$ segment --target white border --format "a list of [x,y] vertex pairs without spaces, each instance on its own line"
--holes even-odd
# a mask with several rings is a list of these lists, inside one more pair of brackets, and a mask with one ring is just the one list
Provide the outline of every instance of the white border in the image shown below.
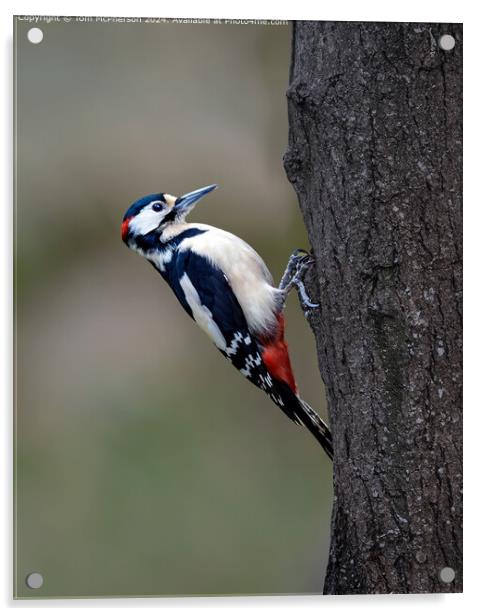
[[15,14],[35,15],[40,14],[61,15],[150,16],[177,17],[224,17],[298,19],[313,19],[363,21],[461,21],[464,3],[445,0],[432,1],[408,0],[398,3],[368,0],[361,2],[354,0],[345,0],[341,2],[322,2],[314,3],[302,0],[282,5],[278,2],[248,0],[238,3],[230,3],[208,0],[201,2],[157,2],[141,0],[131,4],[89,0],[82,2],[49,1],[35,2],[14,2]]
[[[4,109],[2,116],[3,138],[1,176],[4,197],[1,220],[2,241],[0,247],[1,261],[0,282],[3,300],[0,307],[1,340],[8,343],[2,345],[0,390],[3,394],[3,443],[1,459],[4,490],[0,508],[1,526],[3,535],[0,577],[2,603],[6,607],[16,609],[102,609],[106,610],[150,608],[162,609],[166,612],[210,612],[214,610],[232,613],[247,610],[254,614],[290,614],[295,610],[318,613],[322,610],[335,610],[339,616],[352,612],[358,615],[408,611],[414,614],[430,611],[452,615],[454,610],[461,609],[468,613],[475,613],[480,604],[477,592],[481,568],[480,531],[481,503],[480,470],[481,402],[479,393],[475,386],[480,377],[480,355],[477,332],[481,329],[478,316],[480,302],[477,292],[477,284],[480,279],[480,257],[478,248],[482,228],[480,187],[478,182],[481,138],[480,123],[480,49],[482,20],[475,2],[437,0],[405,0],[399,3],[376,1],[311,2],[299,0],[283,7],[279,3],[247,0],[236,5],[219,1],[162,3],[137,0],[131,5],[112,2],[85,0],[80,2],[21,2],[2,4],[3,58],[1,63]],[[11,564],[12,530],[12,461],[12,358],[11,258],[12,148],[11,144],[12,124],[11,86],[12,80],[12,14],[29,15],[80,15],[257,18],[298,19],[320,19],[362,21],[427,21],[464,22],[465,105],[464,112],[466,143],[465,152],[465,238],[466,326],[472,335],[466,342],[465,377],[465,483],[469,493],[465,500],[465,588],[464,595],[426,596],[195,598],[175,599],[101,599],[12,601],[12,568]]]

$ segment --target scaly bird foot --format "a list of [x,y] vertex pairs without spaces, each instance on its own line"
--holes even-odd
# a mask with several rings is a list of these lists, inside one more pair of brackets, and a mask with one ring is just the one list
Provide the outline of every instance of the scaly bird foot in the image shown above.
[[293,287],[297,287],[300,302],[306,316],[309,311],[320,306],[312,302],[309,297],[304,284],[304,277],[307,271],[315,262],[311,255],[306,250],[300,249],[296,249],[292,254],[289,260],[284,274],[281,280],[279,288],[283,293],[284,298],[283,305],[286,300],[288,293]]

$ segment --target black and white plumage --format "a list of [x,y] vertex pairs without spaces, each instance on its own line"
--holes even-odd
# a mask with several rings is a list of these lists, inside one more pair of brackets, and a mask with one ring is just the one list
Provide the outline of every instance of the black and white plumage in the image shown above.
[[148,260],[170,286],[183,308],[209,337],[223,355],[249,380],[262,390],[295,422],[305,426],[313,433],[331,459],[332,441],[329,429],[310,406],[298,396],[284,335],[284,318],[282,312],[288,289],[276,288],[268,268],[255,250],[245,242],[233,234],[205,224],[186,223],[185,218],[197,201],[217,186],[212,185],[177,198],[165,193],[150,194],[137,201],[127,210],[122,223],[122,239],[132,249]]

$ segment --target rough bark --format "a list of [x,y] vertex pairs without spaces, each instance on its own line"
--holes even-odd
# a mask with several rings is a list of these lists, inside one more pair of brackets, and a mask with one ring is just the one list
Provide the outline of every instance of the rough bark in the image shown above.
[[[461,298],[462,224],[461,203],[462,181],[461,149],[462,29],[461,24],[427,24],[295,22],[288,103],[290,132],[284,167],[298,197],[317,265],[308,282],[309,292],[321,305],[308,316],[316,339],[320,371],[325,385],[335,448],[334,471],[335,495],[332,518],[332,535],[325,589],[326,594],[452,592],[462,591],[462,327]],[[440,35],[448,32],[457,39],[453,51],[444,51],[437,46]],[[445,566],[455,570],[455,580],[448,584],[438,577]]]

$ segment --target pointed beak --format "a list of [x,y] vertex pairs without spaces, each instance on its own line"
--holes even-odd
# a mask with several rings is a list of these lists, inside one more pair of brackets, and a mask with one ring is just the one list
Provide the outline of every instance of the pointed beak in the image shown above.
[[177,198],[174,205],[174,211],[178,214],[184,216],[191,211],[196,203],[206,195],[218,187],[214,184],[196,190],[188,193],[182,196]]

